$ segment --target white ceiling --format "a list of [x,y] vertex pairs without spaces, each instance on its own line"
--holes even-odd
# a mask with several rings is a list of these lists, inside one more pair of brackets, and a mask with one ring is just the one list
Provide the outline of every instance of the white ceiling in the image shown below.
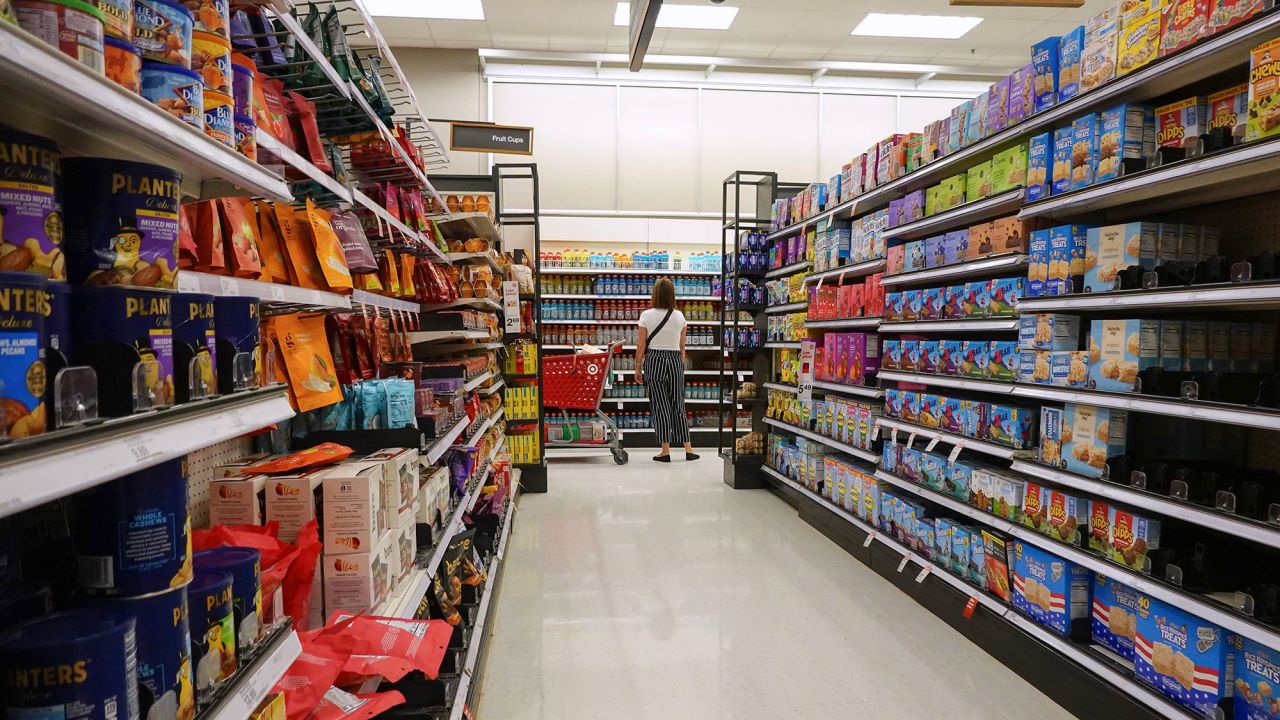
[[[1076,26],[1115,0],[1087,0],[1085,7],[1074,9],[987,7],[950,7],[939,0],[896,0],[891,4],[866,0],[727,0],[727,4],[741,8],[729,31],[656,29],[648,53],[781,60],[823,60],[961,65],[1003,71],[1027,63],[1031,44]],[[486,21],[426,20],[380,18],[379,24],[392,46],[610,53],[627,52],[627,28],[613,26],[614,0],[483,0]],[[925,40],[853,37],[848,34],[867,13],[872,12],[979,16],[987,19],[959,40]]]

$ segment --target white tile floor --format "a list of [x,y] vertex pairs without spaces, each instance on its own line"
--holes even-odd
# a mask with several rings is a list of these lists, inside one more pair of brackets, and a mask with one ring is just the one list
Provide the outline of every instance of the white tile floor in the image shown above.
[[524,495],[508,551],[492,640],[477,709],[484,720],[609,720],[833,718],[1066,719],[1069,714],[798,518],[796,511],[768,491],[734,491],[721,483],[721,463],[711,450],[695,463],[654,464],[642,449],[625,468],[606,460],[553,461],[547,495]]

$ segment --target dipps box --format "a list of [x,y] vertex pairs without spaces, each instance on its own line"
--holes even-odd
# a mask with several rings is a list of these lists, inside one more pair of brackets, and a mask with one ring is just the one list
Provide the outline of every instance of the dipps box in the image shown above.
[[1110,519],[1111,528],[1109,545],[1106,549],[1106,556],[1111,560],[1133,570],[1147,573],[1148,555],[1150,551],[1160,549],[1161,522],[1117,508],[1112,508]]
[[1065,637],[1072,635],[1078,622],[1088,618],[1091,572],[1086,568],[1056,556],[1024,542],[1014,542],[1013,591],[1013,605],[1039,623]]
[[1223,90],[1209,95],[1206,102],[1207,130],[1212,131],[1219,128],[1226,128],[1235,139],[1242,140],[1245,134],[1245,128],[1248,117],[1248,100],[1249,86],[1245,84]]
[[380,519],[383,509],[381,495],[384,470],[382,461],[358,461],[340,463],[324,478],[323,540],[327,555],[364,552],[373,547],[383,534]]
[[1224,632],[1220,627],[1154,597],[1144,596],[1139,604],[1134,649],[1135,674],[1174,701],[1191,709],[1199,715],[1211,717],[1219,701],[1230,692],[1232,677],[1228,646]]
[[1155,108],[1155,114],[1157,126],[1156,141],[1159,147],[1182,148],[1190,148],[1194,146],[1200,135],[1208,130],[1205,125],[1205,98],[1196,96]]

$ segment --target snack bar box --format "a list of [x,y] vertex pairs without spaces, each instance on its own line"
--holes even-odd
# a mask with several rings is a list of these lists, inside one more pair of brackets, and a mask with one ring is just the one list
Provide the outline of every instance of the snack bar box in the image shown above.
[[1023,542],[1014,542],[1013,604],[1032,619],[1065,637],[1087,638],[1089,634],[1089,600],[1092,580],[1090,570]]
[[1199,715],[1211,717],[1218,703],[1227,693],[1233,682],[1227,639],[1221,628],[1155,598],[1144,597],[1138,608],[1134,658],[1136,675],[1174,701],[1189,708]]
[[1128,661],[1133,661],[1138,612],[1144,597],[1136,590],[1100,573],[1094,573],[1091,618],[1091,636],[1093,641],[1111,650]]

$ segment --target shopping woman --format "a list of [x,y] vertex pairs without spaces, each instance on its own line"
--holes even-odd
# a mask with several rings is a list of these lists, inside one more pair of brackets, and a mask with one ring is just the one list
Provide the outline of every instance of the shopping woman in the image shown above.
[[654,430],[662,449],[653,459],[659,462],[670,462],[671,443],[683,443],[686,461],[699,459],[691,445],[684,400],[685,386],[684,371],[687,322],[682,312],[676,309],[674,283],[668,278],[659,278],[652,291],[651,308],[642,313],[639,320],[636,379],[647,386]]

